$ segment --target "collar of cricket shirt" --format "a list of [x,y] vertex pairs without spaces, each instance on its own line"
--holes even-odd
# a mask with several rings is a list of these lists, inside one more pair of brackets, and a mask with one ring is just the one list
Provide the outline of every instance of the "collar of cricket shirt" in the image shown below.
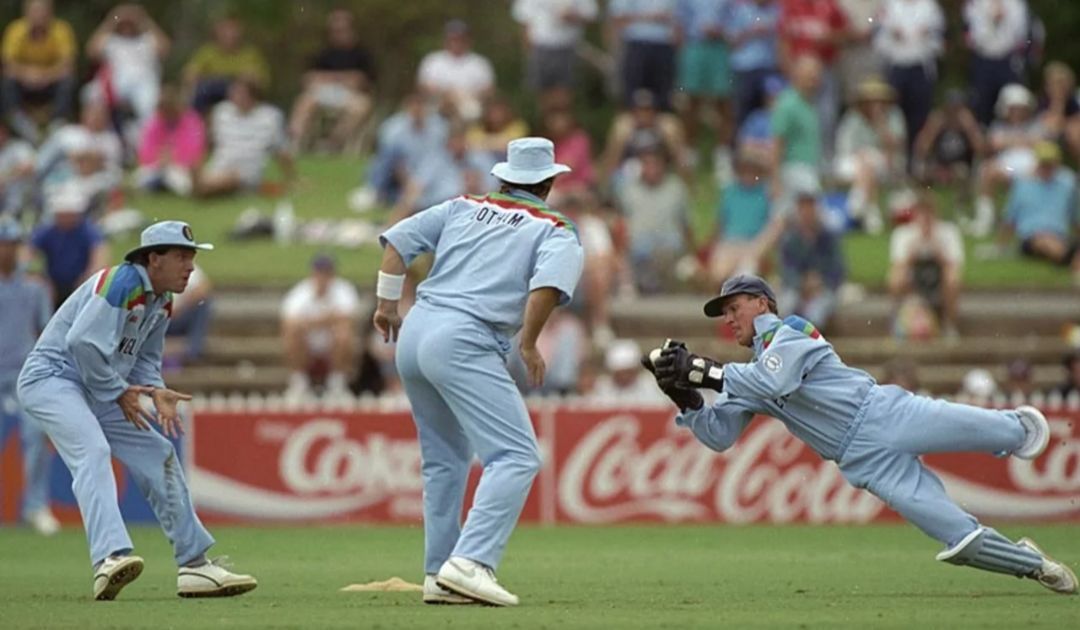
[[146,268],[139,264],[135,263],[130,263],[138,272],[143,283],[144,290],[148,297],[160,298],[166,296],[168,292],[160,294],[160,295],[154,292],[153,286],[148,274]]
[[546,202],[538,196],[520,189],[514,188],[510,188],[507,194],[512,196],[529,200],[546,206]]
[[[771,334],[781,323],[780,318],[775,314],[769,312],[756,316],[753,322],[754,329],[756,334],[753,340],[755,348],[760,349],[764,343],[771,340]],[[770,336],[767,341],[766,336]]]

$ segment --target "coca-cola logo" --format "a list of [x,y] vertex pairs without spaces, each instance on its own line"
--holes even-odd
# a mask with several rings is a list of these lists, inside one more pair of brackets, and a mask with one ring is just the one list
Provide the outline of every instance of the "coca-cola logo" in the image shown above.
[[646,444],[640,439],[641,420],[632,414],[616,415],[597,423],[575,446],[560,471],[558,487],[560,507],[572,520],[599,523],[646,517],[674,521],[716,518],[737,523],[761,521],[786,522],[803,519],[815,522],[866,522],[878,515],[884,505],[874,497],[847,485],[834,464],[817,459],[777,421],[763,421],[746,435],[736,448],[716,454],[697,443],[689,432],[670,423],[663,437]]

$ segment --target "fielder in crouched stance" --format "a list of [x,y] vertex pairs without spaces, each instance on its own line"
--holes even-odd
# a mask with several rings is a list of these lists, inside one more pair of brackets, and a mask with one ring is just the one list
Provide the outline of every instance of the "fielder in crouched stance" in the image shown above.
[[[895,386],[879,386],[868,373],[846,366],[812,324],[797,316],[779,319],[773,289],[756,276],[735,276],[724,283],[720,295],[704,305],[705,315],[719,318],[732,327],[738,342],[754,350],[752,362],[722,364],[690,353],[682,343],[670,341],[643,359],[643,364],[655,374],[658,384],[681,409],[675,422],[690,429],[701,443],[719,452],[731,447],[756,413],[775,417],[823,458],[836,462],[845,478],[856,487],[867,489],[928,535],[946,545],[937,560],[1037,580],[1042,586],[1061,594],[1077,594],[1077,577],[1067,566],[1052,559],[1027,538],[1014,542],[993,529],[984,526],[949,499],[940,480],[918,460],[920,455],[941,452],[980,452],[1034,459],[1044,451],[1049,441],[1049,424],[1036,408],[1023,406],[1011,411],[985,409],[921,397]],[[721,392],[715,404],[706,407],[697,387]]]
[[[178,568],[178,596],[189,597],[238,595],[257,587],[252,576],[233,574],[205,555],[214,540],[196,516],[179,460],[171,442],[151,428],[150,421],[159,424],[165,434],[175,436],[182,432],[176,404],[191,397],[165,388],[161,374],[162,351],[174,292],[183,292],[193,269],[195,251],[213,246],[196,243],[189,226],[176,220],[153,224],[142,233],[141,246],[128,253],[124,264],[103,270],[84,282],[62,305],[46,327],[22,369],[17,392],[28,416],[46,432],[72,474],[74,491],[86,530],[94,572],[93,591],[96,600],[111,600],[143,571],[143,560],[132,554],[133,545],[121,516],[111,462],[113,454],[126,465],[173,546]],[[142,395],[152,398],[156,413],[146,413],[139,402]]]

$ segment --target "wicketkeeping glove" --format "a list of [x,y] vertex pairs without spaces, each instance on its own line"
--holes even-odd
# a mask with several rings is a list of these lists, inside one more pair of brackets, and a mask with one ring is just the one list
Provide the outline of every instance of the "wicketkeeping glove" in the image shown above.
[[[657,380],[658,384],[663,392],[683,411],[700,409],[704,403],[702,396],[696,389],[676,387],[665,387],[660,385],[658,377]],[[680,347],[685,348],[685,343],[668,339],[663,346],[641,357],[641,365],[656,377],[657,375],[651,356],[655,353],[662,352],[663,348]]]
[[719,392],[723,392],[723,365],[710,359],[693,354],[686,349],[685,345],[664,348],[658,358],[654,361],[656,378],[659,385],[664,389],[677,387],[682,388],[708,388]]

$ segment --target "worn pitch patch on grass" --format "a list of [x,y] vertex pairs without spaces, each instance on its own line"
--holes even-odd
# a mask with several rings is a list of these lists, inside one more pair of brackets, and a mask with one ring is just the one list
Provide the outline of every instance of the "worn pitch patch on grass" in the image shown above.
[[[90,574],[82,532],[69,529],[55,539],[43,539],[24,530],[5,529],[0,535],[0,616],[3,627],[239,628],[297,627],[465,628],[478,626],[523,628],[852,627],[1068,627],[1080,617],[1080,598],[1057,596],[1028,581],[935,563],[936,545],[912,528],[900,525],[865,527],[763,527],[673,526],[520,528],[512,540],[498,578],[524,602],[518,609],[424,607],[418,593],[341,593],[342,585],[396,576],[421,581],[422,528],[314,527],[212,528],[219,542],[214,551],[230,555],[238,570],[255,574],[261,583],[256,591],[236,599],[182,600],[175,596],[175,571],[167,543],[156,528],[135,528],[136,549],[148,562],[143,575],[111,603],[90,602]],[[1002,527],[1008,535],[1031,535],[1051,553],[1075,565],[1080,558],[1080,536],[1075,525]]]

